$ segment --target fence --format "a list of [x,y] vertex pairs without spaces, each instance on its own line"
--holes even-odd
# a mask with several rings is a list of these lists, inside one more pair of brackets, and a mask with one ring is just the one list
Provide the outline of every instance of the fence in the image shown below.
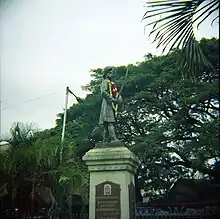
[[209,204],[201,203],[203,204],[187,203],[158,203],[152,204],[142,203],[138,203],[136,209],[136,219],[166,219],[170,218],[181,219],[209,219],[220,218],[220,204]]
[[[198,204],[192,203],[194,204],[184,203],[156,203],[152,204],[142,203],[138,203],[136,207],[136,219],[209,219],[220,218],[220,204]],[[54,211],[50,213],[45,213],[41,215],[37,216],[31,216],[26,213],[21,215],[10,215],[6,216],[0,218],[11,219],[89,219],[88,213],[84,213],[72,214],[69,212],[65,212],[59,213]],[[123,219],[125,218],[120,218]]]
[[22,215],[5,215],[2,217],[0,217],[1,219],[5,218],[3,219],[89,219],[89,217],[88,213],[84,213],[70,214],[67,212],[62,212],[62,214],[57,214],[54,212],[51,214],[45,214],[32,216],[28,213],[26,213]]
[[58,215],[53,215],[55,214],[50,215],[40,216],[31,216],[21,218],[23,219],[89,219],[89,215],[85,213],[81,213],[79,214],[71,214],[73,215],[67,214],[62,214],[62,216]]

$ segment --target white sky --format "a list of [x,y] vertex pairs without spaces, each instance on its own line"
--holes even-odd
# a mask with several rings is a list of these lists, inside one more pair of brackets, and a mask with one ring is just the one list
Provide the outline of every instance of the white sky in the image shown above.
[[[65,95],[65,87],[69,86],[74,93],[79,96],[86,96],[81,89],[81,86],[89,83],[90,79],[89,69],[104,67],[107,65],[125,65],[143,60],[142,57],[149,52],[156,54],[160,54],[156,49],[156,44],[152,44],[146,33],[144,36],[144,27],[145,21],[141,23],[141,19],[145,11],[144,6],[145,0],[34,0],[0,0],[1,4],[0,37],[1,79],[1,135],[7,133],[13,122],[34,122],[38,124],[41,129],[54,127],[57,113],[63,112]],[[218,35],[218,30],[217,25],[212,28],[205,23],[197,33],[198,38],[205,36],[209,37]],[[76,101],[70,97],[69,106]]]

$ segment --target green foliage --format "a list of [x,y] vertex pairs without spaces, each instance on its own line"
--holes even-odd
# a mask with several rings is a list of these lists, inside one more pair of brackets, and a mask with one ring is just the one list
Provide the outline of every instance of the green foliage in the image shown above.
[[[142,188],[163,193],[168,189],[175,180],[182,177],[193,178],[200,173],[204,174],[204,177],[216,177],[209,159],[216,159],[220,156],[218,136],[218,131],[219,121],[218,117],[219,103],[218,80],[219,52],[218,48],[219,40],[214,38],[210,40],[202,39],[199,46],[204,50],[209,61],[215,67],[215,71],[210,71],[207,67],[205,72],[197,76],[194,80],[182,79],[181,74],[177,71],[177,67],[182,51],[176,50],[166,56],[161,56],[157,57],[148,54],[143,62],[129,66],[129,73],[126,84],[123,91],[123,95],[125,107],[118,117],[117,128],[118,135],[127,145],[132,150],[137,154],[142,163],[139,172],[139,182]],[[67,135],[73,136],[77,144],[76,153],[80,158],[86,151],[93,147],[98,138],[92,142],[88,140],[89,135],[97,124],[101,103],[101,99],[99,93],[99,86],[101,79],[101,69],[93,70],[93,79],[85,88],[93,93],[87,96],[84,102],[73,106],[68,110],[67,129]],[[115,67],[115,78],[117,87],[121,87],[127,66]],[[61,118],[57,120],[58,128],[61,123],[62,113]]]
[[[87,199],[88,189],[88,174],[87,169],[83,163],[76,157],[75,148],[75,144],[72,139],[67,137],[64,143],[63,159],[61,163],[59,158],[60,148],[60,138],[59,134],[56,130],[50,129],[52,130],[46,130],[42,132],[35,132],[29,139],[29,141],[19,142],[19,146],[15,147],[15,146],[10,150],[0,153],[2,166],[0,167],[1,175],[1,179],[4,175],[4,180],[0,183],[1,195],[7,195],[12,189],[15,197],[17,189],[22,187],[26,183],[31,183],[36,190],[41,185],[41,190],[46,191],[47,188],[51,188],[53,196],[58,203],[63,201],[63,196],[66,194],[80,194]],[[14,139],[13,135],[11,139]]]
[[[142,162],[138,171],[140,187],[147,190],[153,194],[162,194],[169,189],[173,182],[180,178],[196,178],[199,172],[204,177],[218,179],[220,154],[219,145],[219,93],[218,89],[219,59],[219,39],[202,39],[199,45],[205,53],[208,60],[215,69],[214,72],[204,66],[205,71],[201,74],[197,75],[194,80],[182,79],[181,75],[177,68],[182,51],[176,50],[165,56],[154,56],[150,54],[146,55],[144,61],[134,65],[115,67],[115,79],[118,89],[123,83],[127,68],[129,68],[129,73],[122,93],[125,107],[118,117],[117,122],[117,134],[138,157]],[[92,73],[92,81],[83,88],[90,92],[82,102],[75,104],[68,109],[65,137],[63,145],[62,163],[60,162],[61,136],[63,113],[58,114],[57,125],[52,129],[34,133],[23,138],[19,138],[18,132],[12,131],[11,141],[14,146],[12,151],[8,151],[0,154],[0,171],[5,180],[0,181],[1,195],[5,189],[5,185],[9,187],[8,178],[12,177],[15,188],[27,181],[31,181],[33,185],[44,182],[44,186],[53,188],[53,193],[57,202],[61,201],[63,195],[70,193],[88,194],[88,171],[81,159],[85,152],[92,148],[99,139],[101,130],[98,128],[93,131],[97,126],[101,105],[101,100],[99,87],[102,79],[101,69],[94,69]]]
[[[152,26],[152,29],[149,35],[154,35],[154,42],[158,41],[157,42],[157,47],[163,46],[163,52],[168,46],[170,52],[175,48],[177,49],[182,48],[181,58],[179,64],[179,69],[185,77],[193,77],[197,76],[203,72],[205,68],[215,69],[211,64],[204,50],[202,50],[198,43],[195,39],[194,32],[194,25],[197,24],[197,28],[208,18],[213,15],[215,16],[211,23],[212,26],[213,22],[219,18],[219,0],[192,0],[180,1],[176,0],[172,1],[168,0],[161,0],[157,1],[153,0],[147,3],[147,9],[142,19],[148,21],[147,26]],[[218,14],[216,17],[216,13]]]

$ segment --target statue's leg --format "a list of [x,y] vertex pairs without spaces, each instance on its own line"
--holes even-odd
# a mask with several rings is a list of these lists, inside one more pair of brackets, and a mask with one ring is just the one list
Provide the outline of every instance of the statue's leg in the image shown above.
[[115,132],[114,124],[113,123],[109,123],[108,126],[108,132],[110,136],[111,140],[117,140],[117,138]]
[[106,123],[104,123],[103,137],[103,142],[106,142],[107,137],[108,133],[108,124]]

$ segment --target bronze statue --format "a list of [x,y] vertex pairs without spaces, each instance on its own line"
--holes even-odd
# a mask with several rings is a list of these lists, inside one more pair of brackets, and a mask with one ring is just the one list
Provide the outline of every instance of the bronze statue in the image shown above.
[[101,108],[99,120],[99,125],[104,126],[103,137],[103,142],[115,142],[119,141],[116,136],[115,130],[115,126],[116,118],[117,117],[119,104],[123,103],[122,102],[122,98],[117,89],[112,79],[114,71],[114,69],[112,66],[108,66],[104,68],[103,73],[103,80],[100,87],[102,99],[102,103]]

